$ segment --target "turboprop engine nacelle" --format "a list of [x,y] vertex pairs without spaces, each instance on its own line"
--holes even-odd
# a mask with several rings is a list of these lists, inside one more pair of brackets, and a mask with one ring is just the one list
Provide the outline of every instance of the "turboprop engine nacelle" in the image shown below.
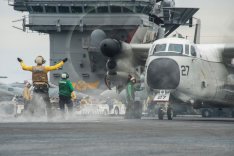
[[114,39],[111,39],[107,38],[109,39],[104,39],[100,44],[100,48],[103,55],[110,58],[114,57],[120,54],[121,52],[121,43],[118,41]]
[[134,73],[134,65],[132,49],[130,45],[126,43],[113,39],[107,38],[109,39],[104,39],[100,44],[100,50],[103,55],[108,58],[108,61],[106,63],[106,67],[107,71],[106,80],[105,80],[108,87],[108,88],[112,88],[110,86],[110,84],[118,87],[126,84],[129,73]]

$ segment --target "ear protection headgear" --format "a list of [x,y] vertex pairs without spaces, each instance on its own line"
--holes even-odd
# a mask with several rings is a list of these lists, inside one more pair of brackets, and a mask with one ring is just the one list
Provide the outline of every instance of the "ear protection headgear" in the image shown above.
[[26,84],[26,87],[30,88],[31,86],[31,85],[28,81]]
[[133,77],[129,80],[132,81],[134,83],[136,83],[136,79],[137,78]]
[[40,64],[41,65],[45,63],[47,61],[41,56],[37,56],[35,60],[36,65],[37,64]]
[[65,79],[69,78],[69,74],[67,73],[62,73],[61,76],[61,78]]

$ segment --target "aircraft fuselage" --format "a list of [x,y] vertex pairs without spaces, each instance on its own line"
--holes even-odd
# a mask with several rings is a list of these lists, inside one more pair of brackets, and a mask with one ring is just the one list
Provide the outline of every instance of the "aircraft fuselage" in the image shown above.
[[[199,103],[212,105],[229,106],[234,106],[234,94],[232,76],[234,81],[234,76],[232,72],[223,61],[222,54],[225,48],[225,45],[195,45],[186,41],[182,39],[164,39],[163,41],[155,42],[149,53],[146,65],[146,84],[149,88],[155,92],[162,90],[170,90],[173,96],[184,102],[195,103]],[[158,45],[164,45],[160,52],[160,47],[155,48]]]

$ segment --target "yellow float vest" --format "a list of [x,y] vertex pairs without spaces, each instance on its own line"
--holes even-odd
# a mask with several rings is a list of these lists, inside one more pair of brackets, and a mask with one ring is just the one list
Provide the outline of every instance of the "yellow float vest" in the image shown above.
[[32,79],[33,83],[38,83],[36,82],[43,83],[48,83],[48,80],[47,71],[46,71],[44,66],[33,66],[32,71]]

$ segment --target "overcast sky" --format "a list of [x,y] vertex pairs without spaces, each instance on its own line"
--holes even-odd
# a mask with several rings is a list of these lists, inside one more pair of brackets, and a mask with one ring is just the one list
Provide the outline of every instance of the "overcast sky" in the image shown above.
[[[34,60],[37,55],[43,55],[49,61],[49,39],[48,35],[35,33],[26,33],[12,27],[13,25],[21,27],[22,22],[17,22],[13,23],[12,21],[16,20],[21,19],[24,13],[18,12],[13,10],[14,7],[8,6],[7,0],[0,0],[0,17],[1,21],[0,28],[0,51],[1,55],[0,76],[8,76],[8,79],[1,79],[0,82],[8,83],[17,81],[22,82],[26,79],[31,79],[31,74],[27,72],[21,70],[19,64],[16,60],[17,57],[21,57],[25,62],[30,65],[34,64]],[[202,34],[201,43],[221,43],[223,42],[234,43],[234,10],[233,8],[234,4],[234,0],[175,0],[177,7],[196,7],[200,8],[199,12],[194,16],[202,20]],[[176,30],[186,36],[192,36],[195,29],[190,29],[184,26],[183,28]]]
[[[176,2],[176,7],[189,7],[200,8],[200,10],[196,13],[194,17],[200,18],[202,23],[201,26],[201,43],[234,43],[234,10],[233,8],[234,4],[234,0],[175,0]],[[189,36],[194,35],[194,28],[192,29],[187,27],[183,27],[177,30],[179,31],[179,32],[185,35]]]
[[[49,57],[49,35],[40,35],[37,33],[26,33],[20,30],[16,29],[11,26],[15,25],[20,27],[22,27],[22,22],[17,22],[15,23],[11,22],[15,20],[22,19],[24,13],[13,10],[13,7],[9,6],[6,0],[0,0],[0,17],[1,21],[0,28],[0,51],[1,55],[0,76],[8,76],[8,79],[0,79],[0,82],[4,82],[6,83],[20,81],[18,82],[23,82],[24,80],[31,79],[31,75],[30,72],[22,71],[16,59],[17,57],[21,57],[27,64],[32,65],[34,64],[34,60],[37,55],[44,55],[47,61]],[[48,65],[48,60],[47,63]]]

